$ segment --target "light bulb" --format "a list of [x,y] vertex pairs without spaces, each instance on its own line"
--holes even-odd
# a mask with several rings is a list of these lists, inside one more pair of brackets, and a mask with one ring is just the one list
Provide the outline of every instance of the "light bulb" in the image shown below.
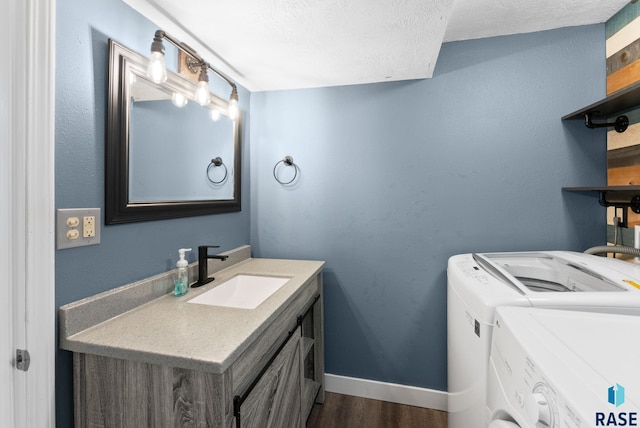
[[195,94],[195,98],[198,103],[202,106],[206,106],[209,102],[209,93],[208,82],[204,81],[199,81],[197,87]]
[[218,121],[220,117],[220,113],[218,110],[214,110],[212,109],[210,113],[211,119],[214,121]]
[[229,100],[228,109],[228,114],[230,119],[233,120],[237,119],[239,115],[239,112],[238,101],[234,99]]
[[175,106],[179,108],[183,107],[187,104],[188,100],[187,99],[183,94],[178,92],[174,92],[172,95],[172,101]]
[[158,84],[167,81],[167,70],[164,61],[164,54],[161,52],[153,51],[151,55],[147,70],[147,75],[153,82]]

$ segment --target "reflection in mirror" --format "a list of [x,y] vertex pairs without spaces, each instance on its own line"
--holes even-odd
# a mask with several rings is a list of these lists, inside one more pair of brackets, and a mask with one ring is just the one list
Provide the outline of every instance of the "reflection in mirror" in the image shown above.
[[210,103],[204,108],[193,100],[195,83],[170,72],[167,81],[157,85],[146,78],[147,59],[110,40],[109,101],[106,152],[106,195],[105,222],[111,224],[235,211],[240,211],[240,116],[235,121],[228,118],[228,101],[210,93]]
[[[147,202],[216,199],[233,199],[233,144],[233,122],[218,110],[200,106],[179,92],[172,93],[141,76],[134,75],[131,91],[129,142],[129,202]],[[218,170],[208,169],[212,159],[220,156],[228,172],[224,178],[223,166]]]

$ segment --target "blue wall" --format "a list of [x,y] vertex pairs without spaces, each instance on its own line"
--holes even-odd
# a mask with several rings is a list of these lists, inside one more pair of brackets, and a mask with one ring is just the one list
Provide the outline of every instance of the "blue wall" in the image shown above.
[[[446,390],[446,266],[449,255],[468,252],[564,249],[580,251],[605,241],[605,214],[593,197],[560,192],[563,186],[606,184],[604,130],[588,130],[581,121],[563,123],[560,117],[605,96],[604,25],[597,25],[536,33],[444,44],[433,79],[426,80],[291,91],[254,93],[251,100],[252,246],[257,257],[326,259],[325,282],[326,372],[334,374]],[[292,186],[280,186],[271,175],[274,163],[290,154],[301,169],[300,179]]]
[[[327,371],[331,373],[446,390],[446,260],[452,254],[475,251],[585,248],[605,241],[604,212],[594,198],[560,192],[562,186],[606,183],[604,130],[587,130],[581,122],[562,123],[559,117],[604,96],[604,25],[597,25],[523,35],[444,44],[433,79],[359,86],[250,94],[240,87],[241,107],[245,110],[243,160],[243,211],[238,213],[102,227],[102,244],[56,252],[56,305],[60,305],[173,268],[180,247],[212,242],[228,249],[251,242],[256,256],[325,260]],[[56,151],[56,207],[104,207],[104,132],[106,112],[107,38],[113,38],[139,52],[147,52],[156,27],[118,0],[57,1]],[[71,357],[62,350],[57,355],[57,422],[60,427],[72,426]],[[273,164],[290,154],[302,170],[298,181],[292,186],[279,186],[272,177]],[[252,119],[250,129],[247,111],[250,96]]]
[[[104,213],[104,148],[107,99],[107,39],[112,38],[138,52],[148,54],[153,35],[157,27],[119,0],[94,0],[87,2],[68,0],[57,0],[56,67],[56,208],[89,207],[101,207]],[[240,107],[245,113],[243,126],[244,144],[242,199],[242,212],[235,213],[102,227],[101,245],[56,251],[56,307],[70,302],[172,269],[178,258],[177,249],[183,247],[195,247],[200,244],[219,244],[222,251],[250,243],[249,203],[248,120],[249,92],[239,87]],[[71,353],[59,350],[56,363],[57,427],[72,427],[72,372]],[[228,85],[222,93],[214,91],[226,99],[229,93]],[[196,261],[197,255],[193,252],[189,257],[190,262]]]

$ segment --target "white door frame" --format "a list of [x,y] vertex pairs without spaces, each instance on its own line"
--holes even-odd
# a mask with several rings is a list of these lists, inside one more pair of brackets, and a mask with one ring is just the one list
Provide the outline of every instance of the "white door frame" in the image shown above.
[[[54,172],[55,0],[8,0],[0,17],[0,33],[6,57],[0,62],[0,177],[0,230],[3,236],[0,248],[0,278],[3,292],[2,319],[10,324],[0,332],[7,341],[2,348],[2,358],[0,398],[8,400],[0,405],[0,425],[15,427],[55,427],[55,317]],[[15,352],[16,348],[29,350],[31,363],[27,372],[15,369]]]
[[[5,285],[1,290],[6,290],[5,299],[0,299],[0,341],[8,346],[0,347],[1,356],[0,373],[0,426],[14,426],[14,371],[12,366],[14,349],[14,341],[13,314],[14,300],[13,287],[8,286],[12,277],[10,270],[11,260],[10,241],[4,237],[9,237],[12,229],[10,224],[11,210],[10,198],[11,182],[11,147],[9,143],[11,136],[11,110],[10,106],[11,90],[11,83],[8,77],[10,75],[11,61],[0,61],[0,280]],[[11,20],[12,13],[0,15],[0,40],[7,40],[9,51],[9,58],[11,58],[11,52],[12,40],[7,38],[11,32],[8,24]]]

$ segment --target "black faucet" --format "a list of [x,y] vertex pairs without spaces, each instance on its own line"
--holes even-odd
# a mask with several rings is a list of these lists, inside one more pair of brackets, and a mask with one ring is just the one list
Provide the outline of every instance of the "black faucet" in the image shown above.
[[208,283],[214,280],[214,277],[208,277],[208,259],[216,259],[224,261],[229,257],[226,255],[208,255],[208,248],[219,248],[219,246],[198,246],[198,281],[190,287],[199,287]]

